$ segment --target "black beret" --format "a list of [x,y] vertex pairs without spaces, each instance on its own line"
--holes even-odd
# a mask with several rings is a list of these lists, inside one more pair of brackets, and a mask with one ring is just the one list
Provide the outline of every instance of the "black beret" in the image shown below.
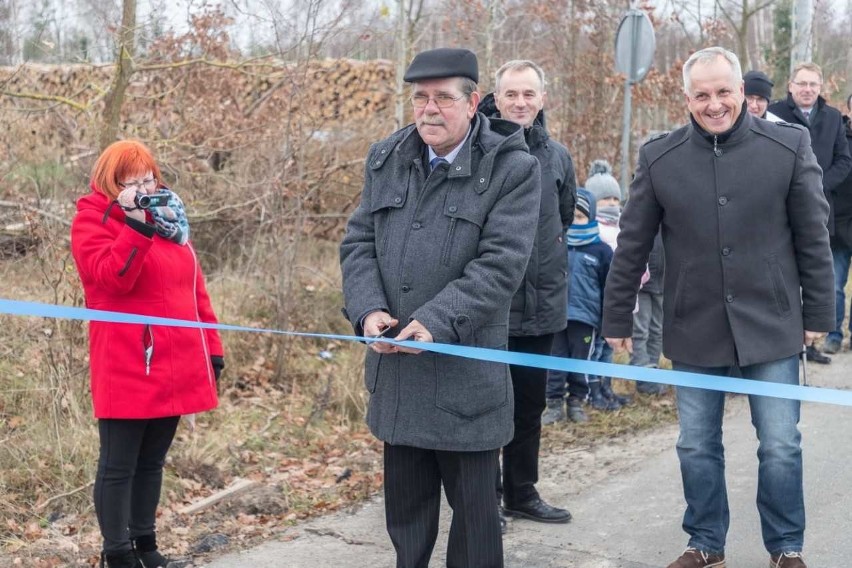
[[769,101],[772,99],[772,88],[774,84],[765,73],[753,70],[745,74],[743,78],[744,82],[744,95],[754,95],[762,97]]
[[430,79],[435,79],[451,77],[466,77],[478,84],[478,62],[475,54],[468,49],[448,48],[439,48],[421,52],[416,55],[406,71],[404,77],[404,81],[410,83]]

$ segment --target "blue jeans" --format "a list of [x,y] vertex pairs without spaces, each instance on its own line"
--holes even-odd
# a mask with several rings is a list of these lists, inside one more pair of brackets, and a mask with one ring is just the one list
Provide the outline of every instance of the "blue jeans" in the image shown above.
[[[842,327],[845,316],[845,293],[844,289],[846,284],[850,267],[850,260],[852,260],[852,250],[846,248],[832,247],[832,251],[835,282],[836,306],[836,329],[828,335],[842,340],[843,332]],[[852,321],[850,321],[850,330],[852,330]]]
[[[725,393],[696,388],[678,387],[676,391],[680,430],[677,447],[687,508],[683,520],[683,528],[690,536],[689,545],[709,553],[724,553],[726,534],[729,527],[729,508],[726,490],[724,450],[722,440],[722,422],[724,410]],[[749,395],[752,422],[759,440],[758,455],[759,462],[757,503],[765,548],[771,554],[802,550],[805,524],[802,471],[801,435],[797,427],[800,414],[800,401]],[[798,356],[792,356],[784,359],[742,367],[742,376],[755,380],[798,385]],[[705,368],[674,362],[673,367],[678,370],[731,377],[734,368],[723,367]]]

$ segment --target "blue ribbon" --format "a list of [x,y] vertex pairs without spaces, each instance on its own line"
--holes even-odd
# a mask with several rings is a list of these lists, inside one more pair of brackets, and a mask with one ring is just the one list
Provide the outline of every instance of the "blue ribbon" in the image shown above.
[[653,382],[682,387],[689,387],[735,393],[768,396],[787,399],[852,406],[852,391],[784,384],[737,378],[615,364],[457,345],[360,337],[348,335],[313,333],[199,322],[195,321],[32,302],[0,299],[0,314],[117,323],[144,324],[274,334],[369,343],[385,342],[442,354],[478,360],[584,374],[619,377],[626,379]]

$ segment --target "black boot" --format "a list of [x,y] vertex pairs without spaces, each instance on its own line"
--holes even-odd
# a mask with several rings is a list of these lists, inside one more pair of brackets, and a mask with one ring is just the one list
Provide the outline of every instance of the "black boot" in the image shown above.
[[604,396],[601,382],[595,381],[589,383],[590,392],[589,397],[589,403],[594,409],[606,411],[618,410],[621,406],[614,400],[610,400]]
[[632,403],[632,397],[616,394],[612,389],[611,385],[612,381],[612,377],[602,377],[601,383],[602,393],[604,397],[610,400],[614,400],[619,406],[619,407],[628,405]]
[[159,553],[156,541],[156,536],[152,534],[138,537],[131,540],[136,554],[141,561],[140,568],[167,568],[170,560]]
[[117,553],[111,553],[101,552],[100,568],[145,568],[138,559],[134,551],[130,550],[125,552]]

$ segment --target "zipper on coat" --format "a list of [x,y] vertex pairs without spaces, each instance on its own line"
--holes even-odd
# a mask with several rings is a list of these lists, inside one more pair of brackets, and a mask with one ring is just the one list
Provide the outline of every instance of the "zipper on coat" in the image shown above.
[[714,134],[714,142],[713,151],[715,156],[717,157],[721,157],[722,153],[722,152],[718,147],[718,136]]
[[145,362],[146,376],[150,376],[150,370],[154,349],[154,338],[150,323],[146,324],[143,331],[142,344],[143,342],[143,351]]
[[[206,338],[206,330],[202,328],[198,328],[200,335],[204,354],[206,358],[205,367],[207,369],[208,381],[213,390],[216,390],[215,376],[212,372],[212,363]],[[199,263],[197,257],[191,244],[187,243],[193,258],[194,263],[193,282],[193,297],[196,321],[201,322],[198,306],[197,288],[198,272]]]

